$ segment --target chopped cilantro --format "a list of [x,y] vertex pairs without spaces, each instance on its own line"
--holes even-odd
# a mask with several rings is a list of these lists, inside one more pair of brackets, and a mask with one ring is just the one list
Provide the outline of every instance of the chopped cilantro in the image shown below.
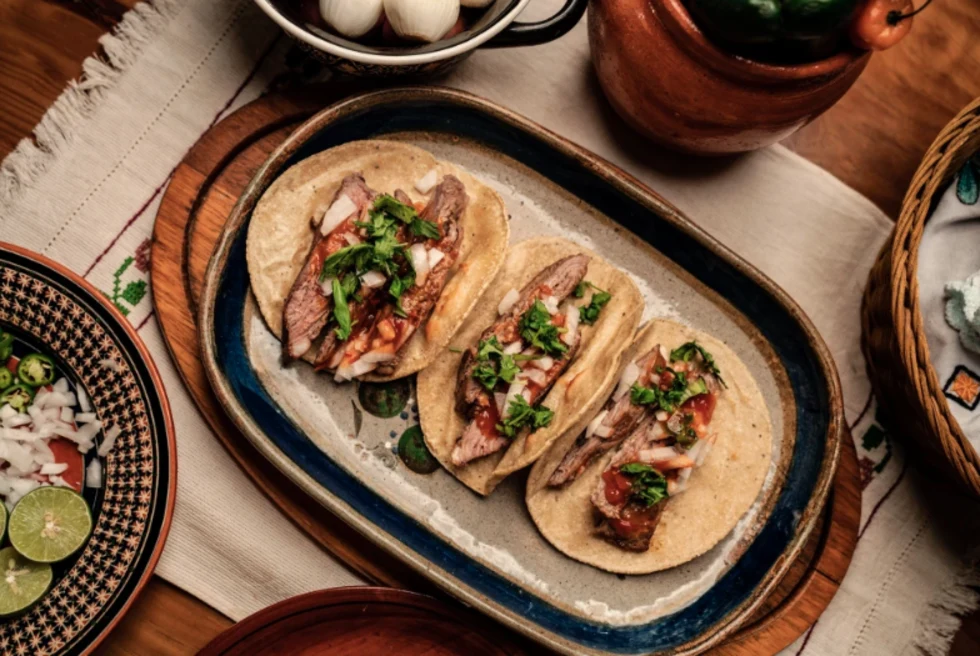
[[374,210],[385,213],[407,224],[413,220],[418,218],[418,214],[414,207],[399,201],[393,196],[386,194],[382,194],[375,199]]
[[414,220],[409,224],[409,228],[413,235],[424,238],[437,240],[442,238],[442,233],[438,226],[434,223],[419,218]]
[[448,350],[453,353],[457,353],[458,354],[463,353],[463,349],[462,349],[455,347],[448,347]]
[[695,341],[690,341],[671,351],[670,356],[671,361],[690,361],[696,353],[700,354],[707,370],[715,376],[724,384],[720,371],[711,354]]
[[540,300],[536,300],[533,305],[524,312],[519,322],[519,331],[523,340],[551,356],[560,356],[568,351],[568,346],[561,342],[559,328],[552,323],[552,318],[544,304]]
[[572,293],[575,298],[583,298],[586,290],[590,283],[586,281],[580,281],[576,286]]
[[349,273],[344,276],[341,282],[341,286],[345,299],[355,295],[360,285],[359,278],[353,273]]
[[345,340],[349,338],[352,330],[352,325],[350,312],[345,293],[344,288],[340,281],[335,278],[332,282],[332,288],[334,303],[333,315],[337,323],[336,331],[337,337],[341,340]]
[[631,498],[643,503],[648,507],[655,505],[668,497],[666,478],[658,471],[649,465],[637,462],[624,464],[619,468],[619,472],[631,477],[631,487],[630,494]]
[[698,440],[698,436],[692,425],[694,418],[693,413],[685,413],[681,419],[682,427],[680,431],[673,434],[678,444],[686,449],[691,449]]
[[592,296],[589,304],[579,308],[580,318],[580,322],[587,325],[593,325],[598,319],[603,307],[611,300],[612,296],[610,293],[603,291],[596,291]]
[[505,354],[496,336],[492,336],[488,339],[482,340],[478,344],[477,360],[478,364],[472,372],[472,376],[488,390],[493,391],[500,381],[511,383],[520,370],[513,355]]
[[407,315],[401,305],[401,296],[415,283],[415,273],[413,271],[403,276],[393,275],[389,287],[389,293],[395,300],[396,304],[395,315],[405,318]]
[[689,384],[684,372],[676,372],[668,368],[674,375],[670,387],[666,390],[662,390],[656,387],[650,388],[635,383],[631,388],[631,402],[635,405],[655,405],[667,412],[672,412],[680,405],[694,396],[708,392],[707,387],[703,379],[699,378]]
[[511,402],[506,417],[503,422],[496,425],[497,432],[509,438],[514,438],[523,427],[530,427],[532,432],[551,423],[554,415],[553,411],[543,406],[532,407],[521,395],[517,395]]

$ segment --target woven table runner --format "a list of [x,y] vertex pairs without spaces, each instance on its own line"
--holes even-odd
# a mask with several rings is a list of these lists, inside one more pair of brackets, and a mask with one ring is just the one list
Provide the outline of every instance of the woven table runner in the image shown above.
[[[360,583],[359,579],[300,532],[256,489],[224,451],[195,408],[171,362],[153,315],[148,278],[149,240],[159,200],[176,165],[202,133],[228,113],[283,81],[289,41],[247,0],[159,0],[130,11],[114,34],[103,38],[105,58],[87,60],[83,78],[68,89],[41,121],[32,140],[26,140],[0,165],[0,233],[3,239],[39,251],[79,272],[105,292],[136,327],[154,355],[173,405],[178,445],[178,500],[172,530],[157,573],[236,620],[289,596],[314,589]],[[623,167],[683,210],[699,224],[781,284],[809,313],[837,361],[862,471],[863,501],[860,541],[849,572],[837,597],[816,627],[785,651],[790,654],[899,654],[919,647],[941,654],[959,625],[955,616],[977,605],[962,567],[973,543],[963,533],[944,530],[944,504],[931,502],[902,452],[879,423],[860,351],[860,298],[871,263],[892,225],[875,206],[823,170],[778,146],[739,158],[703,161],[661,152],[628,133],[603,101],[589,64],[585,24],[561,40],[535,49],[481,51],[439,83],[471,91],[519,112]],[[554,9],[561,0],[535,0],[535,14]]]

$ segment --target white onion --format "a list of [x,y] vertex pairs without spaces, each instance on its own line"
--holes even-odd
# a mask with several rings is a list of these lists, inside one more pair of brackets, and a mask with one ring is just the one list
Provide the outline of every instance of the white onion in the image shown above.
[[661,379],[660,375],[655,373],[652,373],[650,378],[651,382],[652,385],[659,386]]
[[5,428],[16,428],[30,424],[34,421],[29,415],[23,414],[16,414],[2,421]]
[[505,412],[500,414],[502,417],[506,416],[506,409],[509,409],[512,402],[517,396],[522,394],[526,386],[524,381],[518,378],[509,386],[506,396],[504,406]]
[[354,39],[365,35],[378,25],[383,11],[383,0],[319,0],[320,15],[328,25],[342,35]]
[[439,40],[448,33],[456,22],[460,11],[460,0],[384,0],[384,11],[389,23],[396,34],[406,39],[431,43]]
[[570,303],[566,309],[566,324],[567,332],[561,335],[562,341],[569,345],[573,344],[577,336],[580,318],[579,308]]
[[544,371],[529,367],[529,368],[522,370],[519,375],[525,379],[530,381],[541,387],[547,384],[547,377]]
[[122,431],[119,425],[114,425],[107,430],[103,438],[101,445],[98,447],[97,452],[100,457],[105,457],[113,448],[117,439],[120,435]]
[[99,361],[100,366],[116,373],[120,373],[122,370],[121,366],[115,360],[107,358]]
[[654,463],[663,462],[671,460],[679,455],[677,450],[673,447],[657,447],[655,448],[642,450],[639,454],[639,458],[644,462],[650,462]]
[[68,405],[60,407],[52,407],[44,410],[43,415],[47,421],[59,421],[61,416],[61,410],[66,409]]
[[501,315],[507,314],[513,307],[519,299],[520,295],[517,289],[512,288],[501,300],[498,306],[498,314]]
[[98,488],[102,487],[102,466],[98,459],[93,459],[86,468],[85,483],[86,487],[94,488]]
[[502,392],[496,392],[494,396],[495,403],[499,416],[503,416],[505,411],[506,405],[507,394]]
[[608,410],[604,410],[597,414],[593,419],[588,425],[586,431],[586,437],[590,437],[595,434],[598,429],[608,414]]
[[325,297],[330,297],[333,293],[333,289],[332,285],[335,278],[329,277],[320,282],[320,287],[322,292]]
[[61,393],[67,393],[70,391],[69,384],[66,378],[62,377],[55,382],[52,387],[53,391]]
[[322,235],[328,235],[338,226],[358,210],[357,205],[345,194],[341,194],[334,202],[325,213],[320,226],[320,231]]
[[668,420],[669,416],[667,412],[662,410],[658,410],[655,414],[657,421],[664,422]]
[[428,263],[430,271],[435,268],[438,264],[440,262],[444,259],[445,255],[441,250],[433,248],[428,251]]
[[366,362],[361,358],[350,365],[338,368],[335,377],[335,382],[345,382],[374,370],[377,366],[377,363]]
[[412,262],[416,275],[416,285],[422,285],[427,277],[429,270],[428,254],[423,244],[419,243],[412,245],[409,250]]
[[97,420],[97,415],[93,412],[80,412],[76,413],[74,418],[76,423],[89,423]]
[[358,235],[348,232],[343,235],[343,238],[348,245],[353,245],[361,243],[361,240],[356,236]]
[[[707,457],[708,453],[713,445],[715,439],[702,440],[698,441],[688,454],[695,462],[696,466],[701,466]],[[694,452],[696,448],[698,451]]]
[[6,421],[8,419],[19,414],[18,411],[8,404],[4,404],[0,410],[0,420]]
[[559,303],[557,298],[552,295],[541,298],[542,303],[550,314],[553,315],[557,314],[559,309]]
[[600,425],[596,430],[594,434],[602,438],[606,438],[611,437],[614,431],[614,427],[604,425]]
[[369,288],[373,289],[378,288],[384,285],[387,279],[380,271],[372,270],[361,275],[361,282]]
[[668,496],[673,496],[682,492],[686,489],[688,479],[693,469],[691,468],[687,468],[679,471],[678,476],[667,479],[667,488]]
[[388,362],[396,358],[395,353],[380,351],[371,351],[361,356],[360,361],[364,361],[370,363],[381,363]]
[[76,390],[79,409],[84,413],[91,413],[93,409],[90,403],[88,395],[83,388],[77,386]]
[[73,423],[74,419],[74,411],[69,407],[62,407],[60,415],[60,420],[66,423]]
[[622,373],[617,387],[613,395],[613,399],[617,401],[621,398],[628,392],[639,377],[640,372],[640,368],[635,362],[631,361],[624,369]]
[[522,350],[522,344],[520,341],[516,341],[506,345],[503,349],[503,354],[514,355],[519,354]]
[[40,469],[40,474],[48,476],[61,474],[68,469],[68,463],[48,463],[42,465]]
[[424,176],[415,183],[415,187],[420,193],[427,194],[435,187],[438,181],[438,173],[437,169],[433,168]]
[[531,366],[535,367],[545,372],[550,370],[554,365],[555,360],[551,357],[546,355],[530,361]]
[[74,487],[71,485],[60,476],[55,475],[49,477],[50,483],[55,486],[69,488]]

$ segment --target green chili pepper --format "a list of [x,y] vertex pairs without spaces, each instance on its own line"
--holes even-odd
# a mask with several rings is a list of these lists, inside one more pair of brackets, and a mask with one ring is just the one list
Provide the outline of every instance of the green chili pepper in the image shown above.
[[34,389],[27,385],[19,383],[6,389],[0,396],[0,407],[9,404],[14,410],[23,413],[32,402],[35,394]]
[[0,365],[4,364],[11,356],[13,352],[13,335],[9,334],[5,334],[0,330]]
[[50,384],[54,381],[56,370],[53,360],[48,356],[37,353],[31,353],[20,360],[17,368],[18,376],[22,382],[35,388]]
[[10,370],[1,364],[0,365],[0,391],[2,391],[9,387],[13,384],[14,379],[13,375]]

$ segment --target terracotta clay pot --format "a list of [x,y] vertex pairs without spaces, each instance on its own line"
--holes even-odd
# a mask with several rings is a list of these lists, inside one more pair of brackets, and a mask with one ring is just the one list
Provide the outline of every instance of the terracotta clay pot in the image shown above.
[[797,65],[773,65],[750,60],[729,53],[712,43],[699,29],[680,0],[591,0],[588,15],[589,36],[593,62],[601,84],[614,109],[634,128],[658,142],[676,149],[701,154],[724,154],[758,149],[783,139],[831,107],[848,90],[868,63],[871,52],[852,48],[820,61]]

